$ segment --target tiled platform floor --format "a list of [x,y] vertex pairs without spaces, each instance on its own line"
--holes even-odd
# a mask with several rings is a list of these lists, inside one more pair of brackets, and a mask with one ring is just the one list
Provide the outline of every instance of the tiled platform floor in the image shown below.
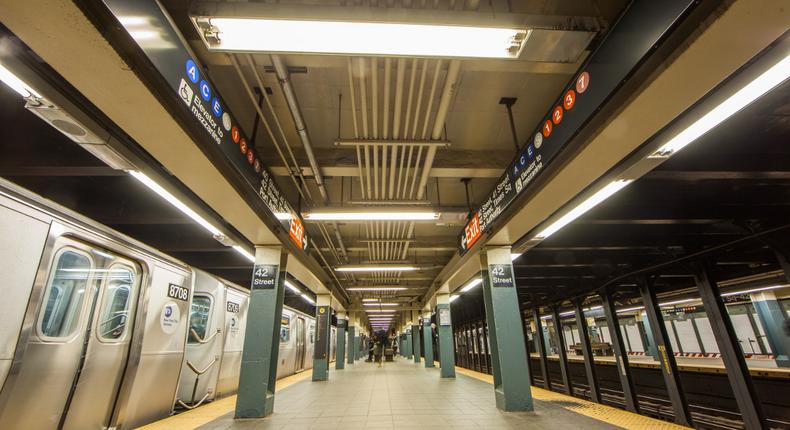
[[266,419],[234,421],[231,412],[197,428],[206,430],[235,429],[390,429],[396,428],[423,429],[609,429],[620,428],[603,421],[584,416],[566,408],[563,402],[535,400],[535,413],[506,413],[496,410],[492,386],[488,383],[460,374],[454,379],[440,379],[437,369],[425,369],[423,365],[400,358],[395,362],[379,367],[371,363],[358,362],[339,371],[332,370],[328,382],[313,382],[306,380],[295,384],[277,394],[274,414]]

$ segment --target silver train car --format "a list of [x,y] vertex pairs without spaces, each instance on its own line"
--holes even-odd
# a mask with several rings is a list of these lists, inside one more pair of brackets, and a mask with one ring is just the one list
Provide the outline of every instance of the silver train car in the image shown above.
[[[0,318],[0,429],[130,429],[170,415],[176,407],[190,408],[237,392],[249,296],[248,291],[183,263],[0,178],[0,272],[4,274]],[[283,308],[278,379],[311,368],[315,326],[313,317],[289,308]]]

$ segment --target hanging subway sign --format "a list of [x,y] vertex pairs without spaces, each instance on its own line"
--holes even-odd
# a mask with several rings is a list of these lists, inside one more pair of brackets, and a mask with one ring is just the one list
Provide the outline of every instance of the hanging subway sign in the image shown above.
[[477,237],[467,237],[470,233],[479,235],[490,230],[494,222],[509,205],[527,189],[557,155],[628,77],[631,72],[661,39],[670,27],[674,25],[695,2],[688,0],[672,0],[658,2],[644,1],[632,3],[578,72],[558,96],[545,115],[535,127],[526,144],[498,181],[494,189],[483,202],[474,217],[460,234],[458,239],[459,251],[462,256],[476,241]]
[[222,153],[242,176],[244,180],[259,196],[276,220],[281,224],[293,242],[303,250],[307,248],[308,239],[304,231],[302,221],[273,180],[271,173],[263,166],[257,153],[250,145],[240,126],[195,58],[185,41],[172,23],[169,16],[156,1],[103,0],[104,2],[157,70],[166,80],[183,103],[183,107],[213,143],[219,146]]

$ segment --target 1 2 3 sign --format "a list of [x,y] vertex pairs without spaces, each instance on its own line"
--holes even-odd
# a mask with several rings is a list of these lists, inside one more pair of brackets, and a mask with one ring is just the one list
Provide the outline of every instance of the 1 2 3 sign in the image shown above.
[[252,290],[268,290],[275,289],[276,274],[279,269],[277,265],[256,264],[253,271],[252,286],[251,285]]

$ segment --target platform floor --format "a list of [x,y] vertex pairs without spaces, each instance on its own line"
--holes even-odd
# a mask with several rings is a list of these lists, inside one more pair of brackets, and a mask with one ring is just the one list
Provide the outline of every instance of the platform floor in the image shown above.
[[457,379],[440,379],[436,368],[431,369],[399,357],[394,363],[386,363],[381,367],[371,363],[358,362],[339,371],[331,370],[329,382],[311,382],[308,377],[299,375],[304,379],[278,391],[275,403],[275,412],[271,417],[253,420],[233,420],[234,396],[206,406],[215,409],[210,413],[216,417],[206,421],[205,411],[200,421],[191,420],[190,416],[201,413],[201,408],[169,418],[148,428],[166,423],[166,428],[175,430],[196,428],[204,430],[237,429],[388,429],[400,428],[421,429],[562,429],[566,428],[589,429],[642,428],[660,429],[681,428],[675,425],[533,387],[536,411],[528,413],[507,413],[496,410],[490,376],[458,368]]

